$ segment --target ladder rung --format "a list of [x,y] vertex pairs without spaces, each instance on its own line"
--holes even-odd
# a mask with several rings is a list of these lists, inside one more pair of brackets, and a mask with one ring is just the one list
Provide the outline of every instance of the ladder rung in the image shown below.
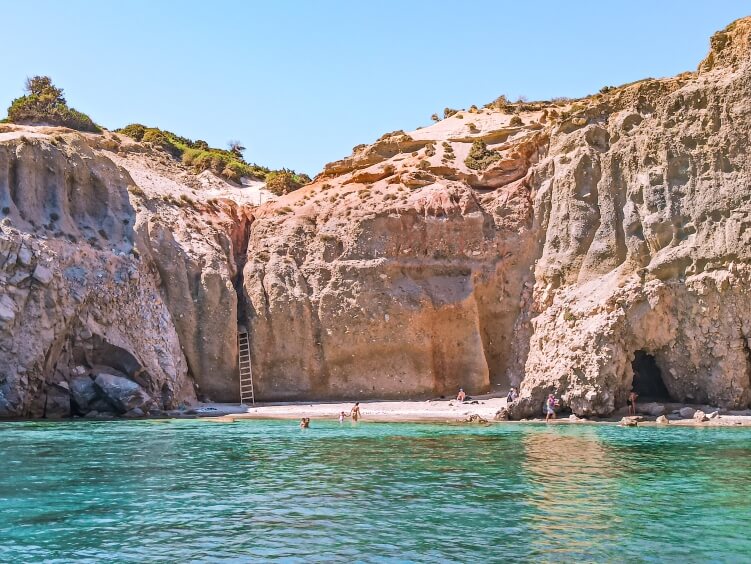
[[249,403],[255,404],[252,374],[252,366],[250,352],[250,344],[248,332],[238,332],[238,366],[240,385],[240,399],[242,404]]

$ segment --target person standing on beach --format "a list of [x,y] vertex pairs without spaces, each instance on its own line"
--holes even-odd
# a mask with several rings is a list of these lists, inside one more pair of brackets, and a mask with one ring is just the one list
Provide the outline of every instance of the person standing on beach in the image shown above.
[[636,404],[638,396],[633,389],[629,395],[627,401],[629,415],[636,416]]
[[462,402],[465,400],[466,396],[465,391],[464,393],[463,388],[460,388],[456,400]]
[[354,406],[352,407],[349,416],[353,418],[351,419],[355,422],[358,421],[361,415],[360,411],[359,402],[356,402]]
[[507,404],[509,404],[516,400],[518,397],[518,393],[515,387],[511,387],[507,395]]
[[555,419],[556,415],[555,414],[555,407],[557,403],[556,397],[552,394],[549,394],[545,404],[545,408],[546,418],[545,417],[546,424],[551,418]]

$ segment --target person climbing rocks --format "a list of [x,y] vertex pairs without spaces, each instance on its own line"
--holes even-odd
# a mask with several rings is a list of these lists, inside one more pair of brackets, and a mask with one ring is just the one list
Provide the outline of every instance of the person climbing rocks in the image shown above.
[[465,392],[464,391],[461,387],[456,397],[457,401],[463,402],[465,400],[466,396]]
[[628,411],[629,415],[636,416],[636,406],[638,395],[633,389],[629,395],[627,401]]
[[352,407],[349,415],[355,423],[358,421],[361,415],[360,411],[359,402],[356,402],[354,406]]
[[555,419],[556,415],[555,412],[555,408],[558,403],[558,399],[557,401],[555,397],[552,393],[548,395],[545,405],[545,411],[546,417],[545,419],[546,423],[551,419]]

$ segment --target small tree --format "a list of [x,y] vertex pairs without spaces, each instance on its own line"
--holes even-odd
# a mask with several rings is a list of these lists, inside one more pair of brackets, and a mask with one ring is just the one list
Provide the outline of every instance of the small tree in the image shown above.
[[242,142],[238,140],[229,140],[228,145],[229,149],[238,159],[243,160],[243,153],[246,149],[246,147],[242,145]]
[[491,102],[485,105],[486,108],[501,110],[506,110],[509,104],[509,100],[506,96],[502,94],[495,99]]
[[25,82],[25,90],[29,95],[38,97],[40,101],[45,101],[51,104],[67,104],[63,94],[63,89],[58,88],[53,85],[50,77],[44,76],[36,76],[29,78],[28,76]]
[[50,78],[46,76],[36,76],[26,79],[25,88],[27,94],[13,100],[8,110],[8,121],[21,124],[46,124],[63,126],[83,131],[100,132],[100,128],[86,115],[72,108],[69,108],[63,95],[63,90],[54,86]]

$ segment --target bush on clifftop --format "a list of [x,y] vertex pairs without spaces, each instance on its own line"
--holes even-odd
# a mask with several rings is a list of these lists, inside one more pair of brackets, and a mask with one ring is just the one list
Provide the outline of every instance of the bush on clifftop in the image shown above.
[[266,188],[274,194],[280,196],[289,193],[298,189],[312,180],[305,174],[298,174],[293,171],[287,169],[283,169],[278,171],[273,171],[267,174],[266,179]]
[[46,76],[36,76],[26,80],[25,89],[27,94],[13,100],[8,110],[7,121],[19,124],[44,124],[62,126],[81,131],[94,132],[101,132],[100,128],[85,114],[69,107],[63,95],[63,90],[54,86],[50,78]]

